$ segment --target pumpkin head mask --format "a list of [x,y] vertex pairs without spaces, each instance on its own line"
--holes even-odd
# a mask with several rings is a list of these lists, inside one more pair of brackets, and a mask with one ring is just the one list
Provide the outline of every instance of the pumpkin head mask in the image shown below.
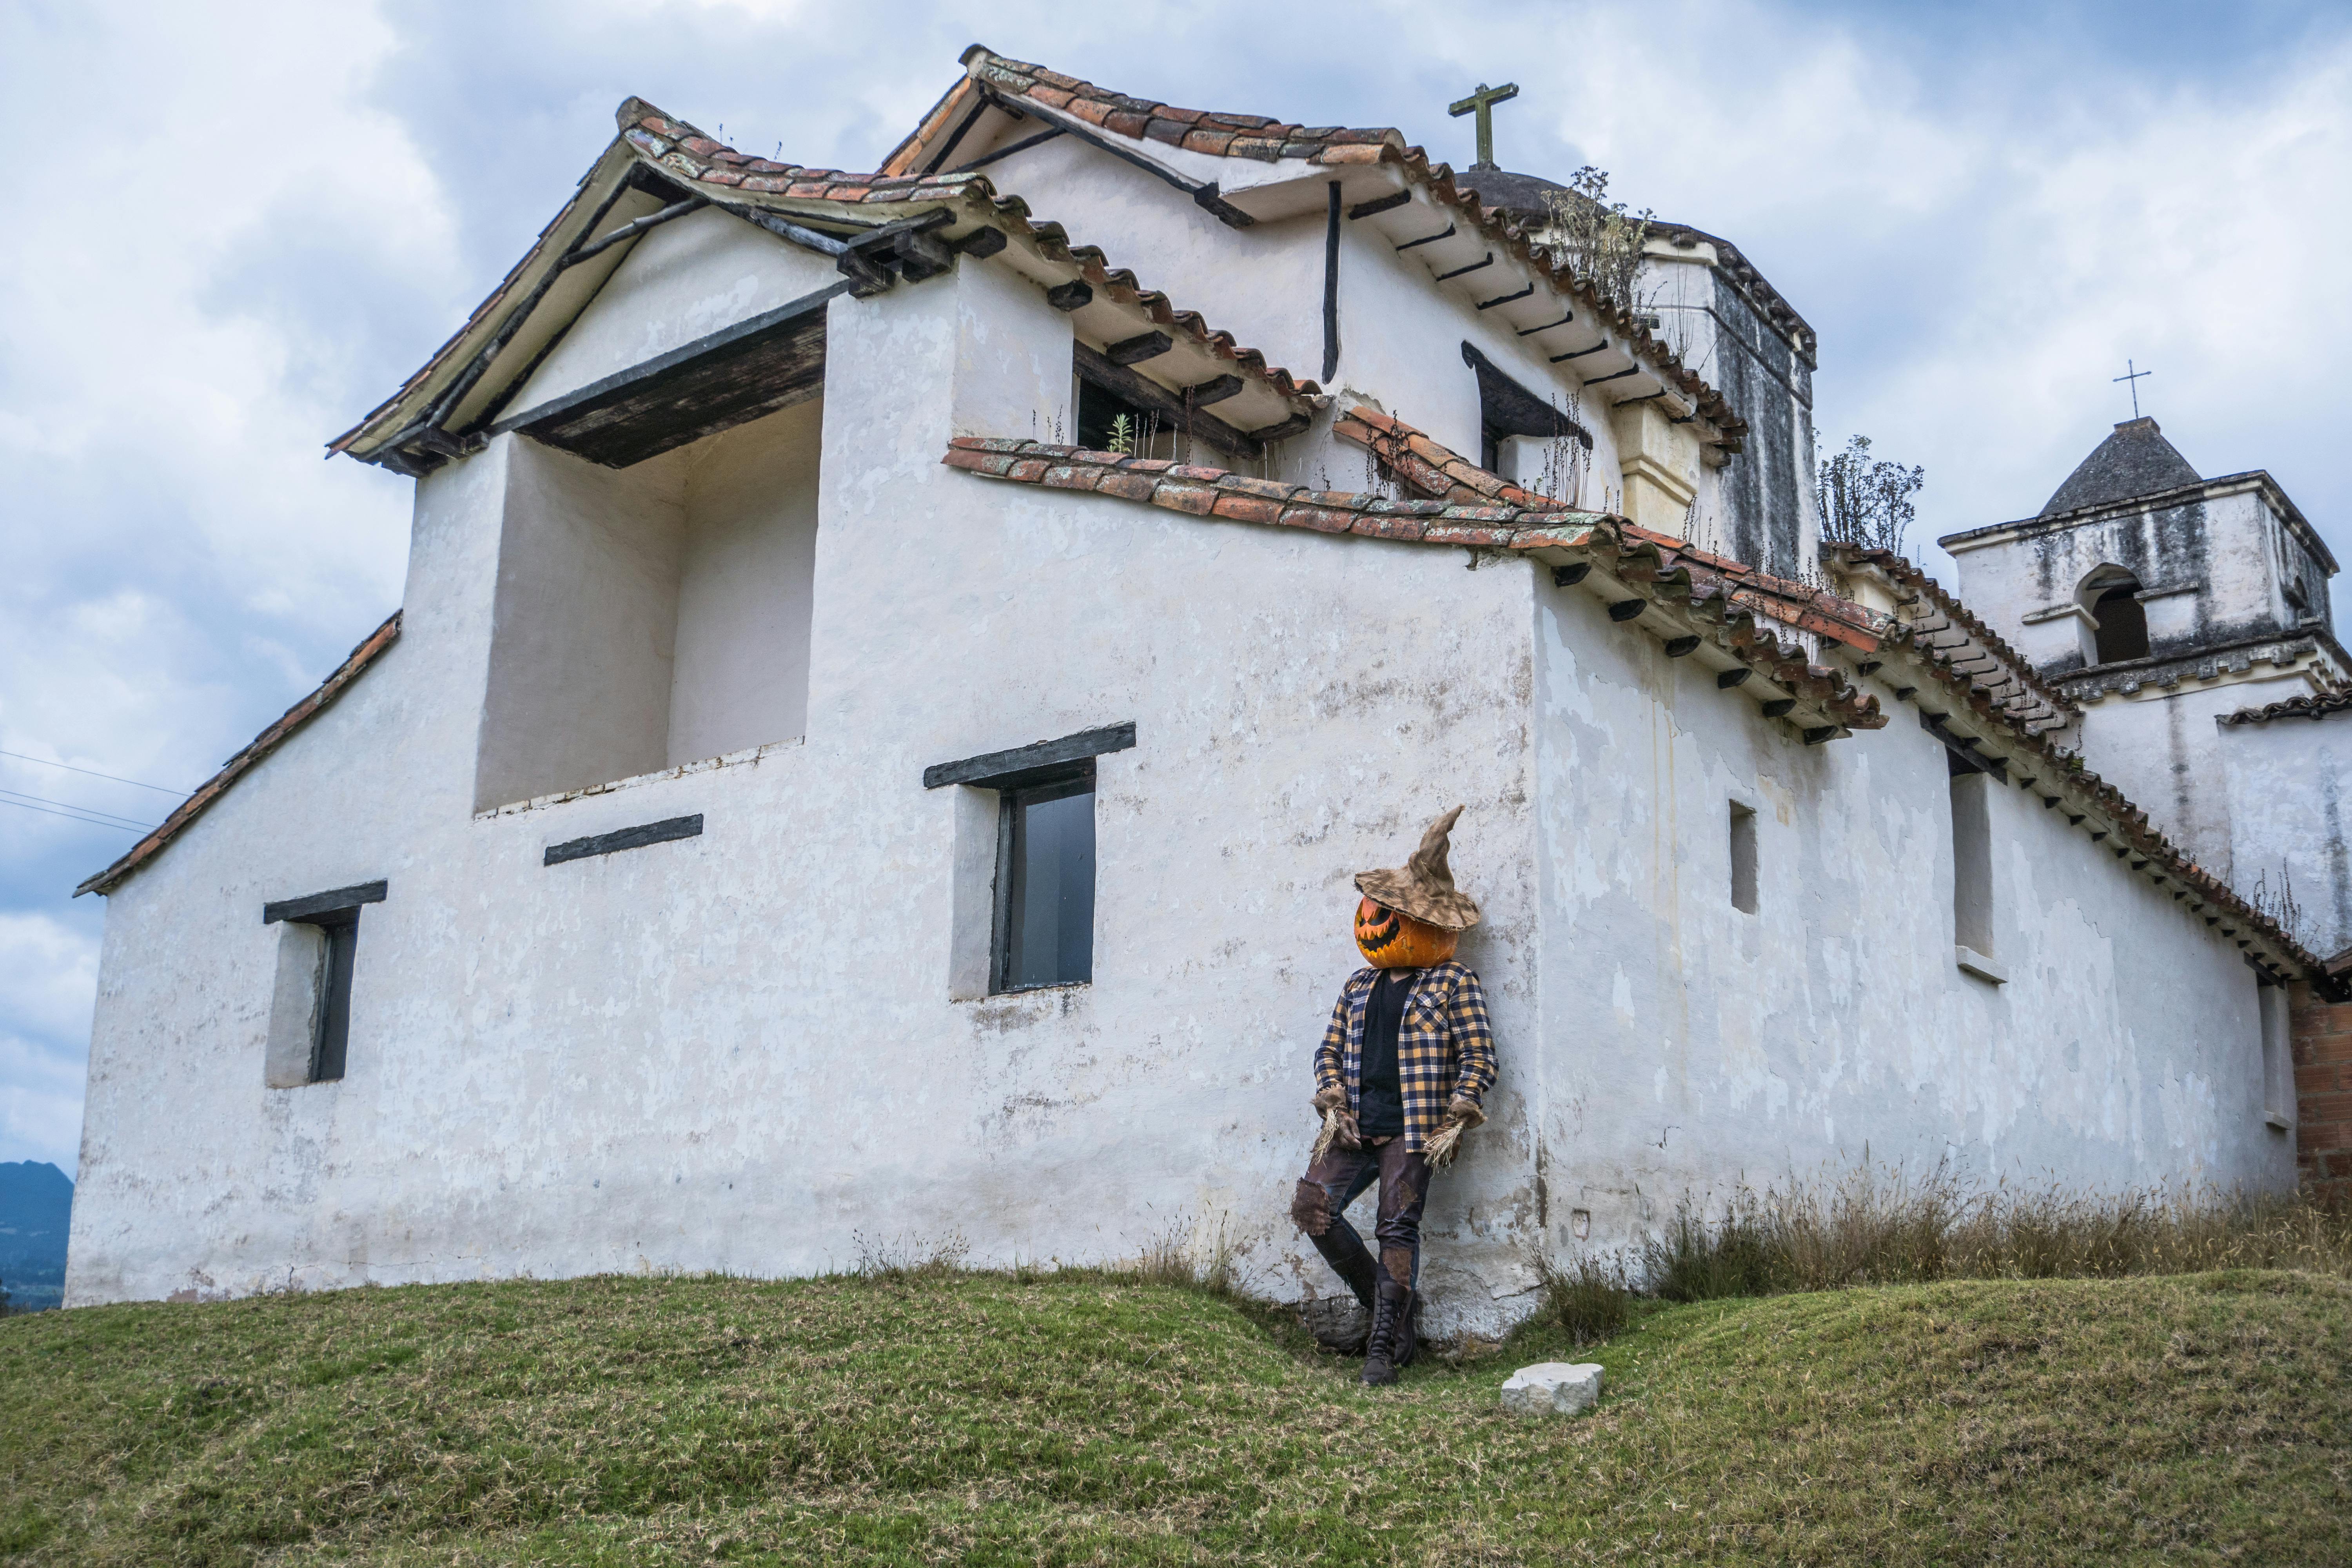
[[1354,920],[1354,932],[1358,946],[1370,965],[1381,969],[1426,967],[1449,961],[1454,954],[1459,934],[1413,918],[1364,898],[1360,900]]

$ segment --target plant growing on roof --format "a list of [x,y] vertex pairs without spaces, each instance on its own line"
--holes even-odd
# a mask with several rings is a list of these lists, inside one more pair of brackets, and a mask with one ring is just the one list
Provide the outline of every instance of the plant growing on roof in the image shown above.
[[2302,941],[2303,910],[2293,891],[2291,868],[2282,863],[2281,881],[2274,890],[2268,883],[2266,868],[2259,874],[2248,900],[2254,910],[2298,942]]
[[1137,431],[1134,420],[1125,413],[1114,416],[1109,428],[1108,449],[1124,456],[1133,456],[1136,449]]
[[1582,427],[1581,388],[1568,392],[1564,408],[1557,394],[1549,400],[1553,410],[1563,417],[1555,421],[1555,434],[1546,441],[1542,453],[1540,475],[1536,488],[1541,493],[1572,508],[1581,506],[1587,460],[1583,444],[1568,432],[1570,427]]
[[1629,214],[1623,202],[1611,204],[1606,197],[1609,175],[1596,166],[1585,165],[1570,175],[1566,191],[1546,193],[1552,217],[1552,236],[1573,278],[1619,317],[1630,320],[1643,313],[1637,288],[1644,245],[1654,215],[1649,209]]
[[1908,467],[1872,458],[1870,438],[1857,435],[1851,437],[1845,449],[1820,463],[1816,486],[1822,541],[1900,553],[1916,510],[1912,499],[1924,486],[1924,467]]

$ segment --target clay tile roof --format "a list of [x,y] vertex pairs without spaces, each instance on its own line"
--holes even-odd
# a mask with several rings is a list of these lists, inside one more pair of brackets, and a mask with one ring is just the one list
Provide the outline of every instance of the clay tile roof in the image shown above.
[[1606,514],[1579,510],[1507,483],[1378,411],[1359,407],[1341,418],[1334,433],[1376,450],[1378,442],[1447,477],[1441,493],[1417,501],[1367,492],[1328,492],[1199,467],[1020,439],[955,437],[941,461],[983,478],[1103,494],[1206,518],[1420,543],[1521,552],[1570,552],[1591,557],[1718,649],[1811,704],[1830,723],[1806,733],[1809,742],[1886,724],[1876,698],[1854,688],[1843,671],[1811,661],[1801,645],[1782,641],[1778,627],[1793,626],[1867,649],[1878,647],[1871,612],[1826,594],[1770,577]]
[[89,892],[107,893],[149,862],[233,786],[241,777],[339,698],[399,637],[402,615],[398,610],[352,651],[343,663],[312,691],[275,721],[170,814],[165,820],[107,868],[85,880],[74,890],[77,897]]
[[2029,659],[2018,652],[1929,574],[1896,552],[1826,541],[1823,552],[1845,563],[1865,563],[1877,568],[1896,584],[1928,599],[1943,616],[1966,631],[1975,643],[2000,661],[2001,675],[2034,700],[2034,705],[2048,710],[2061,724],[2081,710],[2077,702],[2042,677]]
[[2352,710],[2352,689],[2302,696],[2261,706],[2243,709],[2224,716],[2220,721],[2226,726],[2264,722],[2284,719],[2305,719],[2315,721],[2335,713]]
[[[1220,155],[1297,158],[1326,163],[1373,161],[1358,153],[1335,150],[1405,146],[1405,138],[1395,128],[1305,127],[1264,115],[1186,109],[1117,92],[1030,63],[1010,59],[976,47],[964,58],[971,79],[1016,97],[1031,99],[1129,138],[1160,141]],[[919,141],[920,131],[885,161],[886,169]]]
[[[1686,572],[1701,595],[1722,595],[1746,610],[1864,650],[1876,649],[1887,629],[1885,618],[1822,589],[1771,575],[1738,561],[1694,547],[1684,541],[1618,520],[1613,526],[1621,541],[1655,552],[1658,570],[1669,575]],[[1349,409],[1334,426],[1334,437],[1370,450],[1400,482],[1421,493],[1472,505],[1486,501],[1531,508],[1555,507],[1560,503],[1530,493],[1479,468],[1410,426],[1363,404]]]
[[1679,360],[1643,320],[1614,310],[1574,278],[1555,248],[1537,237],[1535,225],[1501,206],[1486,205],[1443,163],[1434,163],[1394,128],[1307,127],[1252,115],[1188,110],[1129,97],[1029,63],[1006,59],[975,44],[962,56],[967,78],[949,91],[883,164],[892,174],[911,170],[938,135],[976,110],[987,95],[1023,100],[1131,140],[1160,142],[1216,155],[1297,160],[1318,165],[1388,164],[1449,212],[1581,304],[1590,315],[1611,323],[1612,333],[1649,372],[1690,401],[1731,451],[1740,449],[1748,425],[1721,394]]
[[622,159],[609,150],[564,209],[541,230],[538,242],[457,331],[394,394],[329,446],[331,453],[356,449],[372,461],[383,455],[382,440],[405,423],[394,413],[415,405],[421,387],[450,378],[513,312],[531,310],[551,272],[574,246],[593,238],[604,208],[622,192],[630,164],[642,163],[695,195],[739,212],[755,208],[783,217],[812,217],[809,205],[921,208],[945,205],[957,211],[950,236],[992,226],[1027,244],[1048,261],[1071,267],[1115,303],[1137,309],[1156,326],[1180,333],[1200,350],[1265,383],[1286,401],[1310,396],[1321,390],[1209,324],[1199,313],[1177,309],[1164,293],[1146,288],[1130,269],[1114,267],[1097,247],[1072,245],[1059,223],[1034,221],[1025,201],[998,195],[985,175],[844,172],[748,157],[634,96],[616,110]]

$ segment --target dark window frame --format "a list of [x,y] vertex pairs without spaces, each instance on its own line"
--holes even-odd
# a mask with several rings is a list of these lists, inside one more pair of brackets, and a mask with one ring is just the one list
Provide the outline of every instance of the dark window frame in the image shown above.
[[1093,982],[1093,909],[1098,900],[1100,861],[1090,847],[1087,968],[1083,977],[1008,985],[1007,979],[1016,816],[1024,798],[1081,784],[1091,803],[1096,788],[1097,757],[1133,749],[1137,744],[1137,722],[1125,721],[1017,747],[927,766],[920,781],[926,790],[959,785],[992,791],[1000,795],[997,842],[992,873],[987,994],[995,995]]
[[342,910],[321,912],[298,923],[310,924],[321,932],[322,949],[308,1081],[313,1083],[338,1081],[346,1077],[351,1015],[351,1001],[361,909],[355,906]]
[[[1001,789],[990,961],[990,994],[1008,994],[1093,983],[1093,925],[1099,869],[1092,828],[1097,770],[1092,756],[1039,776],[1035,773]],[[1063,968],[1058,945],[1050,979],[1020,979],[1015,971],[1025,968],[1027,937],[1020,911],[1024,891],[1024,814],[1032,807],[1080,796],[1087,800],[1086,923],[1082,973],[1072,973]]]

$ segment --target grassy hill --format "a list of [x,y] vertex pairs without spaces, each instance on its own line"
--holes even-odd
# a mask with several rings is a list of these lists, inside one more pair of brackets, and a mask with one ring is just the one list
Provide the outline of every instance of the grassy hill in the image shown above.
[[[101,1308],[0,1321],[0,1561],[32,1563],[1228,1563],[1874,1562],[2352,1562],[2352,1286],[2316,1276],[2253,1270],[2119,1281],[1958,1282],[1655,1308],[1605,1347],[1581,1352],[1542,1328],[1485,1357],[1416,1365],[1397,1390],[1369,1393],[1271,1310],[1114,1276],[938,1274],[781,1283],[622,1279],[372,1290],[205,1305]],[[1579,1421],[1520,1421],[1499,1413],[1496,1391],[1512,1367],[1542,1359],[1600,1359],[1610,1371],[1601,1410]]]

